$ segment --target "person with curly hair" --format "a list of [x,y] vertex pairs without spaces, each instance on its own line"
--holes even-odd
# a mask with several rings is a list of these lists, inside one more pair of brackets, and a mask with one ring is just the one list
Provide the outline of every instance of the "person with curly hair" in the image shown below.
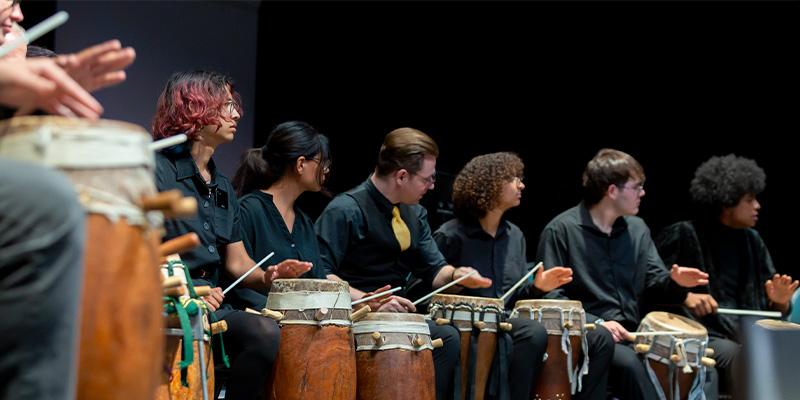
[[[644,190],[645,175],[641,164],[629,154],[615,149],[602,149],[587,163],[582,180],[584,193],[582,203],[560,214],[548,223],[541,234],[537,254],[547,269],[556,266],[570,266],[574,272],[573,281],[548,293],[545,297],[577,299],[582,302],[587,320],[609,331],[616,343],[609,373],[609,389],[617,398],[655,400],[660,398],[657,387],[652,382],[644,365],[632,348],[630,331],[637,329],[641,319],[640,303],[647,296],[658,296],[663,303],[682,304],[687,296],[687,288],[708,283],[708,274],[695,268],[674,265],[668,271],[657,251],[648,227],[642,219],[636,216]],[[695,389],[689,399],[702,397],[701,389]]]
[[[453,196],[456,218],[446,222],[433,235],[446,260],[452,265],[469,265],[494,282],[489,288],[463,289],[458,294],[478,297],[499,298],[530,270],[526,257],[526,240],[520,228],[505,218],[506,211],[519,205],[524,188],[523,177],[524,164],[518,155],[506,151],[477,156],[470,160],[457,175],[453,184]],[[512,399],[529,399],[542,366],[542,360],[547,344],[547,332],[541,324],[533,320],[513,318],[508,321],[512,324],[513,349],[508,360],[500,359],[509,366],[509,382],[502,384],[510,386]],[[608,368],[613,350],[613,341],[607,331],[597,330],[589,334],[589,374],[583,379],[582,390],[575,394],[575,399],[605,399]],[[546,270],[538,269],[532,284],[523,286],[507,300],[506,305],[513,305],[518,300],[537,297],[572,280],[572,269],[555,267]]]
[[[219,284],[221,280],[238,278],[248,271],[255,263],[247,253],[240,234],[239,204],[232,184],[217,168],[212,157],[217,147],[233,141],[242,111],[241,103],[231,78],[211,70],[173,73],[160,95],[153,123],[153,135],[157,140],[185,132],[190,141],[160,151],[156,157],[156,184],[160,191],[179,190],[186,196],[196,198],[198,205],[197,217],[165,220],[165,241],[194,231],[199,237],[202,246],[180,254],[195,285],[211,285],[212,293],[203,299],[217,318],[228,322],[227,336],[232,363],[227,386],[226,399],[258,399],[272,368],[279,346],[280,332],[275,321],[235,309],[226,302]],[[241,284],[256,289],[270,288],[273,279],[297,277],[311,269],[311,263],[294,260],[283,260],[279,264],[255,270]]]
[[692,288],[684,305],[709,329],[709,346],[715,350],[713,357],[717,362],[721,387],[732,392],[734,363],[739,350],[740,338],[738,334],[739,317],[731,315],[720,315],[715,312],[718,307],[760,310],[776,310],[788,315],[793,293],[800,283],[789,276],[777,274],[767,247],[755,227],[761,205],[756,197],[766,188],[766,173],[752,159],[731,155],[711,157],[697,168],[690,186],[690,194],[696,209],[696,218],[667,226],[656,238],[656,245],[665,263],[696,266],[710,275],[710,284]]

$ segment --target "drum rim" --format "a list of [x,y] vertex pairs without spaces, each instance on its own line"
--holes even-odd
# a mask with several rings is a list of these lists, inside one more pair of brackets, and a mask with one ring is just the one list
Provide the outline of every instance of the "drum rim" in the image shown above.
[[[371,321],[394,322],[400,323],[407,322],[426,322],[425,316],[421,314],[411,313],[404,313],[382,312],[371,312],[366,314],[363,318],[353,323],[357,324],[361,322]],[[386,319],[377,319],[385,316],[391,316],[396,318]],[[406,319],[397,317],[409,317]]]
[[515,309],[523,307],[540,308],[544,307],[532,307],[535,306],[540,306],[551,307],[554,305],[572,306],[574,309],[576,305],[583,310],[582,304],[583,303],[577,300],[556,299],[527,299],[523,300],[519,300],[515,303],[514,308]]
[[46,115],[48,116],[24,116],[14,117],[6,120],[0,121],[0,137],[13,133],[18,133],[19,128],[34,127],[39,127],[47,125],[59,125],[67,127],[82,127],[90,126],[94,127],[115,126],[120,128],[124,128],[132,134],[131,130],[151,138],[151,134],[142,126],[130,122],[111,119],[101,119],[92,121],[84,119],[69,118],[60,116]]
[[[665,311],[651,311],[640,321],[640,326],[646,322],[646,320],[651,327],[653,327],[654,322],[659,329],[684,332],[689,335],[696,336],[707,336],[708,332],[707,328],[697,321],[691,319],[681,315],[667,312]],[[693,329],[692,331],[686,331],[685,327],[670,325],[672,324],[665,324],[663,320],[664,317],[673,317],[687,325]],[[661,317],[661,319],[657,319],[654,317]]]
[[[503,299],[486,297],[471,296],[451,294],[442,294],[440,293],[433,296],[430,300],[431,304],[446,304],[440,303],[436,303],[435,301],[437,298],[456,299],[477,300],[485,302],[484,304],[476,304],[485,306],[488,305],[500,305],[500,306],[504,305]],[[448,304],[453,304],[451,303],[445,303]]]

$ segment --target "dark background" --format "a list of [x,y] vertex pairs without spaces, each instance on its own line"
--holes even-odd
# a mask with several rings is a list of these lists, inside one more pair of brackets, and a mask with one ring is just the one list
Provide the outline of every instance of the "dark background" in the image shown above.
[[[551,218],[579,201],[579,177],[587,161],[603,146],[627,151],[642,163],[648,177],[640,214],[655,232],[673,221],[689,218],[688,186],[696,166],[711,156],[733,153],[755,159],[767,172],[767,189],[759,198],[763,206],[758,229],[764,236],[779,270],[800,277],[800,269],[793,261],[797,151],[790,145],[798,131],[797,22],[799,16],[797,3],[703,2],[194,2],[23,1],[27,27],[60,8],[71,10],[73,17],[49,42],[59,51],[70,51],[113,36],[136,48],[139,56],[125,85],[99,93],[108,110],[106,116],[148,126],[156,98],[171,71],[208,66],[234,75],[245,98],[246,115],[236,143],[220,154],[222,169],[232,175],[239,152],[250,145],[261,145],[273,124],[293,118],[310,122],[331,138],[335,163],[329,186],[335,194],[360,183],[371,170],[384,134],[402,125],[418,128],[436,139],[441,149],[437,189],[426,198],[435,228],[440,221],[436,209],[448,196],[448,174],[455,174],[472,156],[493,151],[517,151],[526,163],[526,188],[521,206],[511,212],[510,218],[526,232],[532,260],[540,231]],[[315,216],[327,201],[322,195],[307,194],[302,205]]]

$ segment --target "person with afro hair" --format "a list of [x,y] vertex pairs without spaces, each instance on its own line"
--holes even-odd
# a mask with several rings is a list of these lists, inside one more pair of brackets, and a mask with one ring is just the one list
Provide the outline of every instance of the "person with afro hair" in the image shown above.
[[[530,270],[526,257],[526,240],[520,228],[505,218],[506,211],[519,205],[525,185],[523,181],[524,162],[514,153],[500,152],[477,156],[470,160],[457,175],[453,184],[453,196],[456,218],[446,222],[434,234],[434,239],[448,262],[455,265],[469,265],[494,282],[489,288],[463,289],[458,294],[478,297],[499,298]],[[508,363],[509,383],[511,399],[530,399],[537,377],[543,366],[542,359],[547,347],[547,332],[541,324],[533,320],[513,318],[508,321],[512,324],[511,337],[513,342],[511,354],[508,360],[501,358],[496,361]],[[589,374],[582,378],[582,390],[574,395],[579,399],[605,399],[609,365],[614,348],[611,336],[607,331],[597,330],[589,333]],[[572,280],[572,270],[564,267],[556,267],[546,270],[538,269],[532,284],[525,285],[506,300],[506,306],[513,306],[517,300],[538,297]]]
[[788,315],[792,295],[799,283],[789,276],[777,274],[767,247],[755,228],[761,206],[756,197],[765,189],[766,174],[753,160],[730,154],[725,156],[713,156],[698,167],[690,186],[690,194],[696,209],[696,217],[692,220],[678,222],[667,227],[656,238],[656,245],[665,263],[695,266],[709,274],[709,284],[692,288],[683,305],[709,330],[709,346],[715,350],[713,357],[720,375],[720,390],[733,393],[734,361],[739,353],[740,339],[738,334],[739,316],[716,314],[717,307],[757,310],[776,310]]

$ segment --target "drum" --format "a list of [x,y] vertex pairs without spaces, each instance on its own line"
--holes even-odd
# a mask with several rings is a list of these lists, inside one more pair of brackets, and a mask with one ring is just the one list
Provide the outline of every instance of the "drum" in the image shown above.
[[762,319],[755,322],[758,327],[772,331],[800,331],[800,324],[780,320],[770,319]]
[[436,400],[435,380],[432,351],[433,345],[431,341],[429,328],[422,315],[403,313],[370,313],[353,325],[356,345],[358,400]]
[[685,400],[689,399],[693,400],[703,398],[703,385],[705,381],[705,365],[713,365],[713,360],[704,359],[708,342],[707,330],[700,323],[685,317],[666,312],[650,312],[644,317],[639,326],[637,332],[659,332],[663,334],[637,336],[635,343],[636,352],[645,354],[646,361],[645,365],[652,382],[661,398]]
[[[203,306],[198,306],[199,301],[190,297],[186,271],[184,264],[179,261],[171,261],[161,266],[162,275],[166,278],[173,276],[180,279],[180,285],[174,287],[181,288],[177,296],[166,296],[171,298],[165,305],[165,310],[173,310],[178,307],[183,307],[187,312],[188,321],[181,322],[176,312],[166,311],[166,343],[160,382],[156,395],[157,400],[173,400],[210,399],[214,397],[214,365],[209,332],[208,316]],[[191,362],[182,373],[180,364],[190,361],[185,355],[187,351],[191,358]],[[192,349],[183,349],[186,337],[191,337]],[[202,333],[202,354],[197,338]],[[201,373],[204,367],[205,374]]]
[[156,268],[161,214],[145,213],[138,205],[143,196],[155,194],[154,173],[154,156],[147,146],[151,141],[149,134],[141,127],[126,123],[106,120],[94,121],[56,117],[30,117],[12,118],[0,124],[0,156],[37,163],[60,170],[70,179],[87,214],[87,241],[84,255],[85,271],[82,294],[78,386],[78,399],[110,398],[139,399],[152,398],[158,382],[161,354],[164,342],[160,277]]
[[267,397],[271,399],[289,400],[312,399],[340,399],[351,400],[356,398],[356,368],[355,351],[351,326],[351,301],[348,283],[339,281],[310,279],[278,279],[273,282],[267,299],[267,309],[280,312],[281,340],[277,357],[274,366],[273,379],[267,383]]
[[[432,296],[429,312],[430,317],[439,324],[445,320],[459,330],[461,342],[461,399],[466,398],[480,400],[484,398],[491,368],[497,349],[497,333],[503,317],[504,309],[504,302],[500,299],[441,294]],[[470,359],[470,348],[472,344],[474,329],[477,329],[477,342],[474,361]],[[471,368],[474,368],[473,381],[469,380]],[[473,387],[475,393],[470,393]]]
[[530,319],[535,320],[542,324],[548,334],[546,354],[543,368],[534,388],[533,398],[538,399],[570,399],[576,392],[581,390],[582,378],[588,371],[588,345],[586,339],[586,327],[585,314],[580,301],[541,299],[523,300],[517,302],[511,315],[512,318]]

